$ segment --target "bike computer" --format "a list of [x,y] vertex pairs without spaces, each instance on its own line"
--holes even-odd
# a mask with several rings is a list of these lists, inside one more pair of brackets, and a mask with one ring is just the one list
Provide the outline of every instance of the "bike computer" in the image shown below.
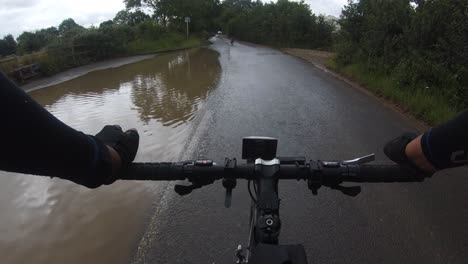
[[251,136],[251,137],[243,137],[242,154],[242,159],[251,160],[259,158],[265,160],[271,160],[276,157],[277,145],[278,140],[276,138],[266,137]]

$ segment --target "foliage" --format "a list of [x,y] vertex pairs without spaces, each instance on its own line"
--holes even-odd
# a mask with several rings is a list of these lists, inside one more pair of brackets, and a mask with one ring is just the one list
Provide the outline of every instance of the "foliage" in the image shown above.
[[409,111],[422,120],[432,125],[439,124],[452,118],[457,114],[457,110],[438,92],[432,92],[424,89],[420,89],[413,91],[406,89],[400,89],[396,88],[398,85],[397,81],[388,74],[372,72],[368,70],[364,64],[360,64],[354,63],[343,66],[337,65],[336,61],[332,60],[328,62],[327,66],[332,69],[343,74],[349,78],[357,81],[373,93],[401,106],[405,110]]
[[146,20],[132,26],[132,23],[124,22],[117,20],[104,22],[98,27],[91,27],[87,29],[80,26],[69,27],[65,30],[47,45],[47,55],[40,58],[41,69],[45,75],[51,75],[63,70],[96,61],[112,57],[155,52],[168,49],[186,47],[200,44],[199,39],[194,39],[186,40],[184,34],[166,32],[163,27],[147,17]]
[[137,10],[133,12],[131,12],[127,10],[122,10],[118,12],[113,20],[114,23],[119,24],[123,24],[131,26],[134,26],[142,23],[146,21],[151,19],[151,17],[145,13],[139,10]]
[[24,54],[38,51],[47,47],[47,45],[51,43],[55,39],[59,36],[59,32],[57,28],[53,27],[48,27],[50,28],[43,29],[33,32],[23,32],[17,39],[18,44],[17,47],[19,53]]
[[99,27],[101,28],[105,27],[112,26],[115,24],[113,20],[109,20],[105,21],[101,23],[100,23]]
[[342,11],[340,22],[341,30],[336,39],[337,61],[340,66],[355,64],[364,66],[366,70],[376,75],[383,74],[390,76],[395,80],[395,89],[413,93],[432,94],[450,103],[453,109],[460,110],[468,107],[468,51],[467,47],[468,39],[468,24],[466,18],[468,7],[464,0],[422,0],[416,1],[404,0],[398,1],[376,0],[361,0],[357,2],[350,0]]
[[65,34],[73,30],[78,29],[82,29],[83,27],[77,24],[72,18],[69,18],[62,21],[58,28],[59,33],[63,36]]
[[150,40],[154,40],[162,38],[164,38],[162,35],[166,32],[164,28],[160,25],[152,21],[146,21],[143,23],[138,24],[135,28],[135,32],[137,36],[138,39]]
[[187,40],[183,34],[177,33],[165,33],[162,37],[158,39],[150,40],[137,39],[129,43],[127,47],[128,52],[132,54],[141,54],[152,53],[180,48],[194,47],[203,44],[199,38],[191,38]]
[[[134,28],[126,25],[118,25],[106,23],[98,28],[91,28],[82,30],[75,27],[64,33],[63,37],[59,37],[49,44],[47,55],[41,61],[41,68],[44,74],[49,75],[54,74],[64,69],[73,67],[96,61],[126,54],[127,43],[131,41],[136,37]],[[73,37],[64,37],[70,35],[70,32],[74,32]]]
[[0,40],[0,57],[9,55],[14,54],[16,53],[17,43],[11,34],[10,34],[1,39]]
[[248,41],[281,46],[311,48],[326,47],[331,45],[332,33],[334,29],[333,25],[322,16],[317,16],[311,12],[309,6],[302,1],[296,2],[285,0],[280,0],[265,4],[260,1],[253,2],[249,0],[225,0],[222,5],[223,6],[220,18],[220,22],[224,27],[225,32],[237,38]]
[[191,21],[190,26],[192,31],[199,32],[203,30],[212,31],[216,30],[215,19],[218,15],[220,8],[219,0],[124,0],[127,9],[136,9],[145,8],[153,11],[153,18],[165,28],[170,27],[171,29],[180,31],[185,30],[186,25],[185,22],[185,17],[191,17]]

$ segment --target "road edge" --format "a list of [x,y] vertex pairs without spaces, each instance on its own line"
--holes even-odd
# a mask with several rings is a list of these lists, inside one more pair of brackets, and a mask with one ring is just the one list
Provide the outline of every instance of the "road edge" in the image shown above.
[[417,118],[413,115],[407,111],[406,111],[400,106],[382,97],[375,94],[370,91],[363,85],[358,82],[353,80],[330,68],[325,65],[322,65],[316,62],[291,52],[286,49],[277,49],[284,54],[300,59],[312,65],[318,69],[334,77],[335,78],[344,82],[355,89],[373,98],[382,103],[385,107],[390,109],[406,119],[409,119],[414,126],[419,132],[423,132],[427,130],[431,127],[425,122]]

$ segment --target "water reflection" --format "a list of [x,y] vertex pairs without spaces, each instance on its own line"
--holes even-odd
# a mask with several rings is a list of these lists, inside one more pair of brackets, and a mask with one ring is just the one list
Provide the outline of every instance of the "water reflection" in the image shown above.
[[[120,92],[130,91],[134,108],[139,114],[139,118],[146,123],[153,119],[157,120],[168,126],[189,120],[199,108],[199,102],[204,100],[218,83],[221,69],[218,59],[219,54],[213,50],[201,48],[177,53],[164,54],[144,61],[115,68],[92,72],[84,76],[44,89],[37,90],[30,93],[32,97],[50,110],[62,101],[79,98],[81,101],[101,99],[103,94],[110,94]],[[104,100],[94,102],[98,104],[105,104]],[[117,112],[123,109],[112,109]]]
[[[170,125],[189,120],[198,109],[199,105],[198,102],[204,100],[216,85],[219,79],[221,68],[217,58],[218,54],[211,50],[203,49],[198,51],[187,52],[181,53],[176,56],[171,56],[164,67],[158,67],[158,71],[147,75],[141,74],[132,81],[132,98],[141,119],[147,122],[151,119],[157,119],[165,125]],[[154,68],[157,65],[147,65]]]

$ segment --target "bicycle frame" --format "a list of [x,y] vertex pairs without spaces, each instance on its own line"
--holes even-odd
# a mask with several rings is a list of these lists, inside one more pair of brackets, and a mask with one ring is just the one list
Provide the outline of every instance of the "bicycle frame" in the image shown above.
[[[279,214],[279,205],[280,201],[278,193],[278,180],[276,176],[280,168],[280,162],[277,158],[267,161],[260,159],[255,160],[255,172],[256,178],[254,182],[254,187],[257,198],[252,197],[250,215],[249,238],[247,249],[247,253],[245,257],[242,254],[242,248],[240,245],[237,251],[238,263],[248,263],[252,256],[256,251],[258,245],[277,245],[264,250],[271,252],[265,255],[271,256],[270,253],[276,252],[281,249],[287,253],[287,246],[278,246],[281,227],[281,222]],[[295,259],[306,259],[305,252],[301,251],[295,253]],[[249,186],[250,189],[250,181]]]

